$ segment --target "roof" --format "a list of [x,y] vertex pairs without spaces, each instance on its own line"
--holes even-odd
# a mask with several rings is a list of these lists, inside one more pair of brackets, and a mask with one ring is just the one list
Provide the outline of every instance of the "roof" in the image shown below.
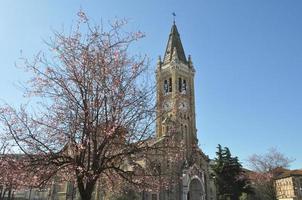
[[164,58],[164,63],[168,63],[172,61],[172,54],[177,55],[177,56],[180,62],[187,63],[187,60],[185,54],[180,37],[177,27],[175,23],[173,23],[169,37],[165,53]]
[[301,176],[302,178],[302,169],[298,169],[296,170],[289,170],[285,171],[278,176],[277,175],[276,179],[280,179],[294,176]]

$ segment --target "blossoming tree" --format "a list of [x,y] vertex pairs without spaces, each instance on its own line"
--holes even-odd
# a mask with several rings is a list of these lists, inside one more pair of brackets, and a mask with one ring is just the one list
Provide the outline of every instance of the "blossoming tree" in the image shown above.
[[254,154],[249,157],[248,161],[250,168],[254,171],[249,174],[249,179],[253,182],[253,186],[255,189],[256,194],[259,199],[264,199],[273,200],[277,199],[276,194],[275,182],[275,178],[283,173],[290,165],[294,160],[287,157],[276,149],[271,147],[266,153],[262,155],[258,154]]
[[103,26],[93,25],[83,12],[78,12],[79,20],[69,35],[59,32],[54,32],[54,36],[47,44],[51,51],[46,53],[40,53],[31,61],[24,59],[24,65],[26,69],[32,76],[30,80],[26,85],[26,94],[34,103],[17,109],[7,104],[1,107],[0,116],[2,132],[15,146],[14,151],[22,154],[24,169],[35,178],[39,184],[44,184],[55,177],[64,180],[71,180],[76,183],[81,199],[89,200],[97,183],[106,188],[117,180],[122,180],[137,186],[145,186],[145,177],[151,177],[150,170],[138,161],[157,146],[150,145],[150,139],[153,135],[154,109],[154,88],[148,79],[148,62],[146,57],[136,56],[131,56],[128,49],[131,44],[144,36],[141,32],[131,33],[124,32],[125,20],[113,22],[107,32]]

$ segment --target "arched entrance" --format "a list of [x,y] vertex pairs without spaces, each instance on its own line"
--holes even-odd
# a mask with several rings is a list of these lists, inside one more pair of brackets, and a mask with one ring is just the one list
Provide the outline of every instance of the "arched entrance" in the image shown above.
[[202,200],[203,198],[203,192],[202,185],[199,179],[195,178],[191,180],[189,187],[189,192],[187,194],[187,200]]

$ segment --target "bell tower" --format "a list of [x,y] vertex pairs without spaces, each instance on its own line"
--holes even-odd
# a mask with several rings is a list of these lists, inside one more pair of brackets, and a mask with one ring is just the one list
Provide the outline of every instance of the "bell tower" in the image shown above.
[[197,143],[196,129],[195,110],[194,81],[194,77],[195,71],[190,56],[186,58],[177,27],[174,21],[171,30],[163,59],[159,58],[156,71],[157,91],[157,110],[156,133],[158,139],[162,137],[169,136],[169,134],[179,134],[179,136],[188,149]]

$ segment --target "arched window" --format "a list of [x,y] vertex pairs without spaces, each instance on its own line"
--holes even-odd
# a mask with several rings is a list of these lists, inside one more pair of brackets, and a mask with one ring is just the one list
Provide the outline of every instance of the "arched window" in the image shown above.
[[186,80],[183,80],[182,87],[182,91],[185,92],[186,92],[187,88]]
[[164,80],[164,94],[167,94],[168,92],[168,84],[167,80]]
[[183,79],[179,78],[178,83],[178,89],[180,93],[182,90],[182,80]]
[[169,92],[172,92],[172,78],[169,78]]

